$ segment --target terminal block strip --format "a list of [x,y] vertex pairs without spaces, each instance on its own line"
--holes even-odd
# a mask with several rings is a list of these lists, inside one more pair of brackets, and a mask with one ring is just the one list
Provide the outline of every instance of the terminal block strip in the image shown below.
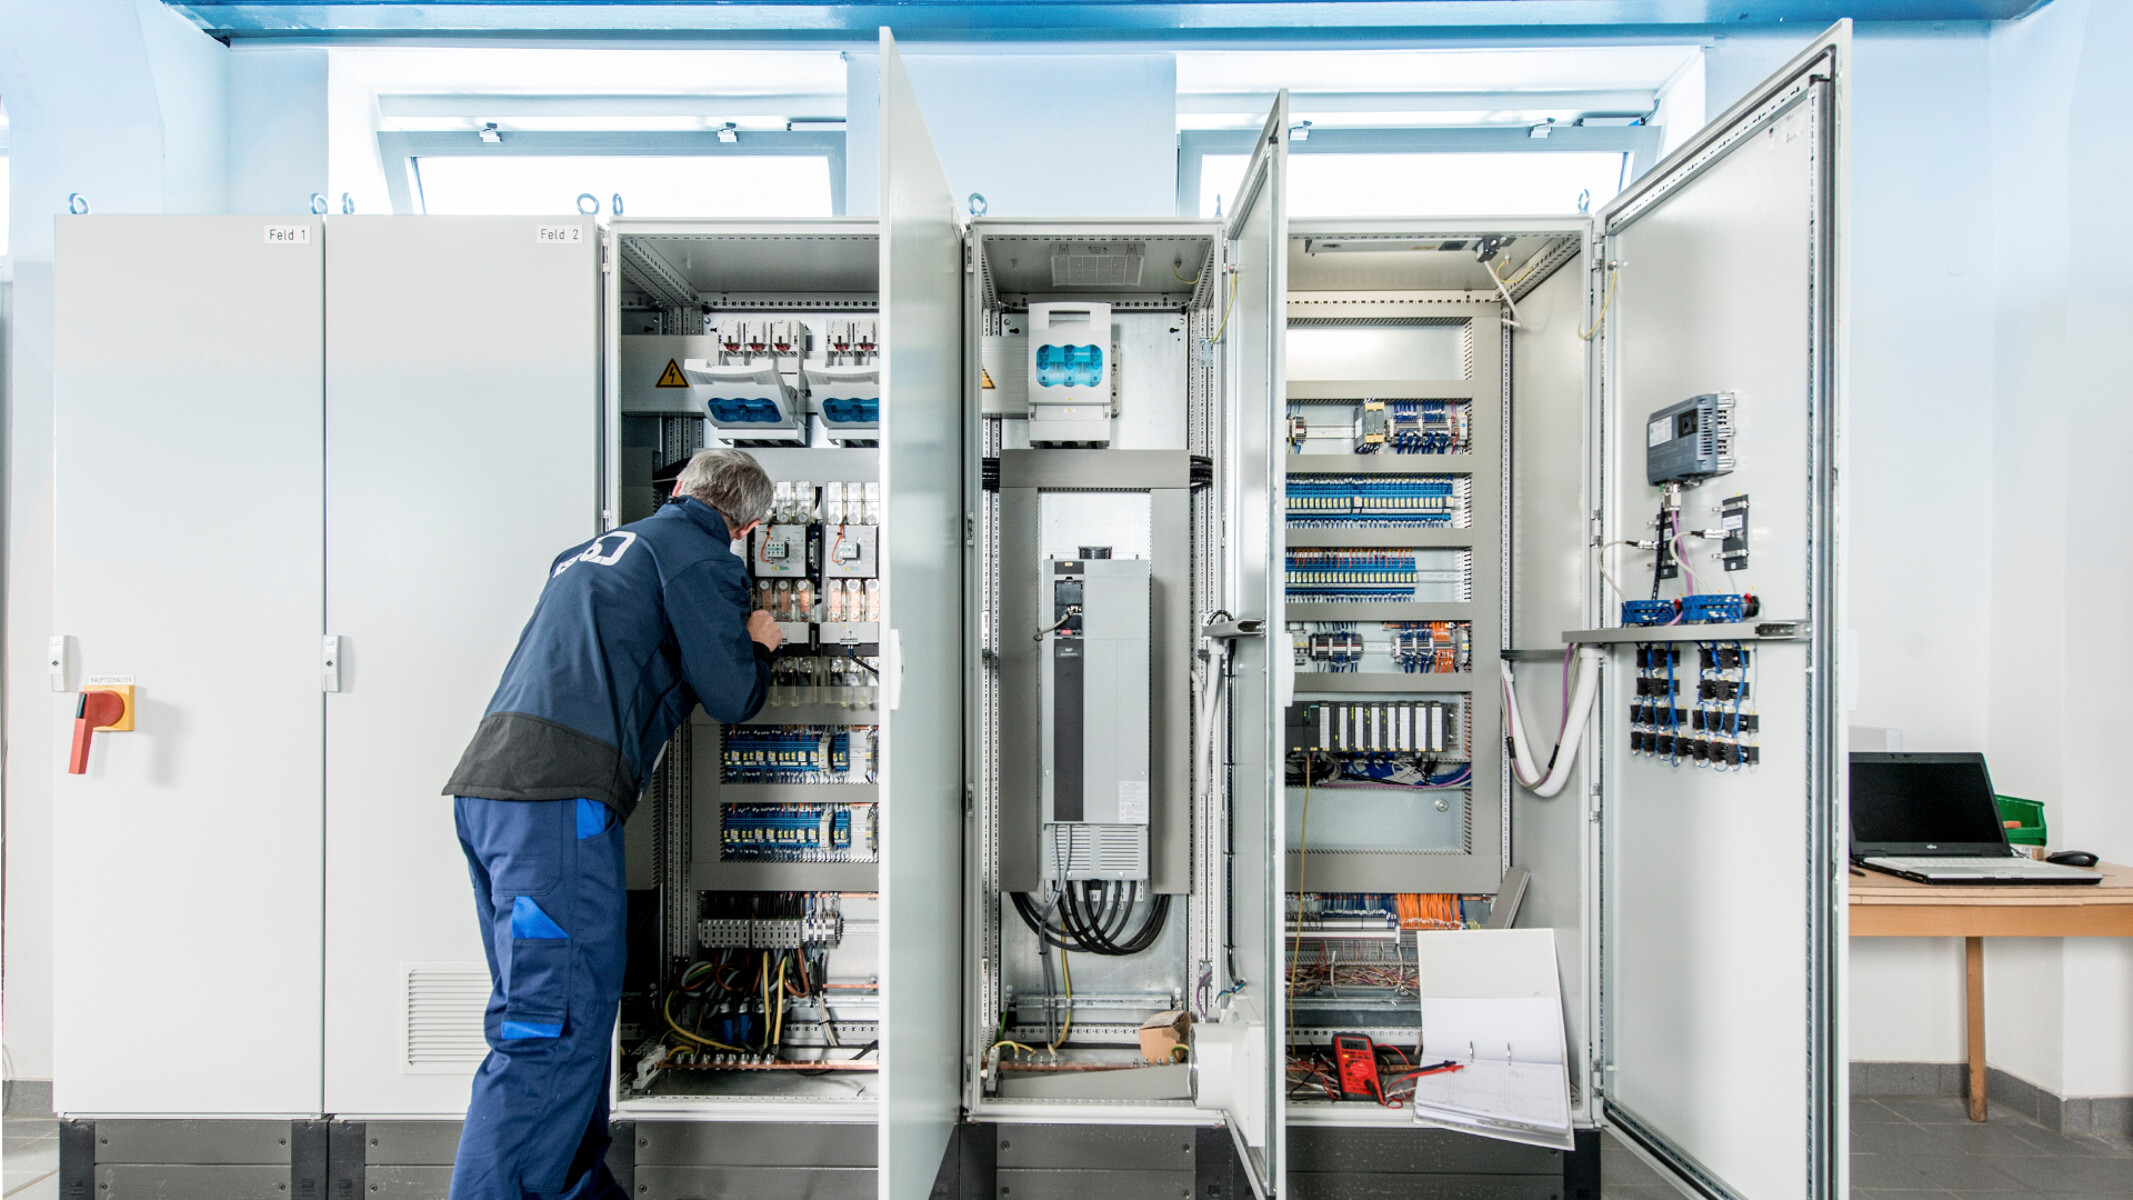
[[1286,551],[1286,590],[1291,602],[1400,602],[1416,600],[1419,585],[1435,592],[1454,591],[1462,602],[1471,595],[1471,551],[1463,550],[1291,548]]
[[722,783],[785,783],[830,784],[868,783],[875,778],[876,726],[790,725],[746,725],[725,727],[721,734],[720,767]]
[[1289,481],[1286,496],[1287,524],[1292,528],[1449,528],[1465,526],[1468,508],[1468,481],[1466,476],[1442,475],[1300,476]]
[[843,917],[834,905],[827,905],[803,916],[781,917],[706,917],[698,922],[698,940],[701,947],[707,949],[796,949],[807,947],[835,948],[841,944],[844,932]]
[[873,802],[852,803],[730,803],[721,807],[720,843],[722,860],[737,862],[875,862],[878,855],[877,808]]

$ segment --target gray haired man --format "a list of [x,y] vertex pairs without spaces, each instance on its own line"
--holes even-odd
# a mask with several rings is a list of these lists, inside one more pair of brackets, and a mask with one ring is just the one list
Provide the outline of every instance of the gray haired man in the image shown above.
[[730,551],[770,510],[774,487],[752,455],[718,448],[695,454],[677,480],[674,500],[656,514],[566,550],[550,564],[547,583],[482,720],[443,794],[453,796],[493,984],[484,1027],[490,1051],[475,1078],[450,1190],[451,1200],[627,1200],[607,1170],[609,1046],[624,980],[626,922],[623,826],[672,732],[699,703],[715,721],[744,722],[762,707],[780,634],[768,614],[751,610],[746,563]]

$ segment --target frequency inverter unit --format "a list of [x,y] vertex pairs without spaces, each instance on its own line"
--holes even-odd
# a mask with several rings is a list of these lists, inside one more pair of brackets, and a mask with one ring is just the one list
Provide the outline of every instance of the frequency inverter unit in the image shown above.
[[1039,612],[1049,614],[1040,666],[1042,857],[1047,879],[1142,880],[1148,878],[1148,831],[1151,803],[1149,744],[1151,571],[1148,559],[1053,559],[1044,561]]
[[1733,469],[1733,415],[1735,395],[1731,392],[1701,394],[1654,412],[1647,419],[1646,467],[1648,484],[1687,483],[1730,473]]

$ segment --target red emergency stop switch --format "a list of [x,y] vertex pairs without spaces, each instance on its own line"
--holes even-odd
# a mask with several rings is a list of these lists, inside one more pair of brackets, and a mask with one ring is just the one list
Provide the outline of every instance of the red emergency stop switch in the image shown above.
[[90,690],[78,694],[68,773],[77,775],[86,774],[93,730],[118,726],[127,715],[128,706],[126,697],[114,691]]

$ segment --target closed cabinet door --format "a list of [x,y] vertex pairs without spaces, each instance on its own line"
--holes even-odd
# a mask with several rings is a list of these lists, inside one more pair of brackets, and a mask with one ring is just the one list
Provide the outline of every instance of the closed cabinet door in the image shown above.
[[481,1021],[490,986],[450,798],[441,794],[498,681],[558,552],[599,532],[600,331],[596,227],[583,217],[334,217],[327,228],[325,349],[325,634],[338,639],[337,688],[325,698],[325,1105],[333,1112],[460,1115],[471,1075],[485,1053]]
[[[55,382],[55,628],[64,649],[53,669],[52,738],[11,755],[9,786],[53,778],[55,1106],[62,1114],[299,1114],[320,1111],[321,834],[319,616],[322,594],[322,226],[316,219],[115,216],[58,218]],[[67,767],[83,687],[131,687],[130,730],[95,734],[76,774]],[[33,772],[15,764],[27,753],[43,757]]]

